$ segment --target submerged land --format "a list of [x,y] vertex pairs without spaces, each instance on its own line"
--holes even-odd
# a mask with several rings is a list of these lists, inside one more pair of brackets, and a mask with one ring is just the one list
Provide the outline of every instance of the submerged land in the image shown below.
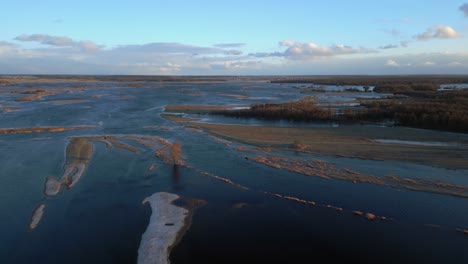
[[[114,262],[116,255],[130,262],[181,263],[203,261],[207,263],[236,263],[259,259],[284,260],[278,246],[293,259],[310,254],[311,248],[318,248],[316,253],[337,256],[346,246],[353,249],[352,259],[362,261],[369,257],[378,262],[420,261],[433,259],[464,263],[468,258],[462,249],[467,245],[468,217],[465,213],[468,193],[468,76],[120,76],[9,75],[0,77],[0,151],[10,154],[2,160],[4,212],[16,212],[25,221],[9,222],[15,232],[4,230],[5,240],[0,241],[12,253],[0,255],[0,262],[27,262],[50,245],[58,245],[56,257],[46,252],[44,262],[87,262],[87,255],[97,254],[102,262]],[[413,233],[411,243],[421,243],[421,254],[409,256],[407,234]],[[52,235],[57,225],[66,237],[81,230],[81,237],[73,241]],[[244,237],[256,236],[260,242],[253,247],[247,246]],[[114,230],[122,230],[122,239],[115,239]],[[380,243],[391,252],[372,247]],[[70,253],[71,244],[82,258]],[[432,241],[448,241],[444,248]],[[150,203],[151,208],[141,205],[141,201]],[[357,243],[355,247],[347,242],[352,240]],[[201,203],[206,206],[194,212]],[[7,240],[19,242],[6,245]],[[372,236],[378,243],[366,239]],[[280,241],[292,241],[293,246]],[[327,241],[327,248],[319,241]]]

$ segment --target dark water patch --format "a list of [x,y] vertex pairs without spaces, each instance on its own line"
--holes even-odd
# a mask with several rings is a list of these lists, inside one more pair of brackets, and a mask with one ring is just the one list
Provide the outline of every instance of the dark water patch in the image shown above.
[[[437,230],[426,231],[421,228],[415,229],[411,226],[403,226],[397,224],[378,222],[370,222],[352,215],[337,217],[337,213],[314,207],[310,208],[271,199],[266,203],[237,211],[224,212],[215,206],[208,205],[200,210],[198,214],[194,216],[192,227],[173,252],[171,259],[174,263],[189,263],[201,261],[205,263],[229,263],[260,262],[279,263],[301,262],[306,259],[310,261],[325,259],[332,261],[355,261],[389,263],[415,261],[446,261],[458,263],[467,256],[462,247],[467,243],[462,236],[458,236]],[[439,244],[440,239],[455,239],[459,244],[453,248],[441,245],[435,252],[430,249]],[[404,243],[398,242],[398,237],[405,234],[411,234]],[[420,238],[424,238],[426,242],[417,242]],[[415,255],[415,246],[418,248]]]

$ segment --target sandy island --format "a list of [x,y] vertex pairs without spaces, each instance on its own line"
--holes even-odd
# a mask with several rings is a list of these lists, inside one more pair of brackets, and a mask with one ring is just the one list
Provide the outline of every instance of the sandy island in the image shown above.
[[60,127],[39,127],[19,128],[0,128],[0,134],[16,134],[35,133],[53,133],[67,131],[71,130],[86,129],[94,128],[97,126],[86,126],[81,126]]
[[163,192],[158,192],[144,199],[143,203],[149,203],[152,209],[152,214],[147,229],[143,234],[138,252],[138,264],[163,264],[170,263],[168,258],[171,249],[183,234],[188,221],[185,221],[189,215],[189,210],[172,204],[172,202],[179,198],[179,196],[174,194]]

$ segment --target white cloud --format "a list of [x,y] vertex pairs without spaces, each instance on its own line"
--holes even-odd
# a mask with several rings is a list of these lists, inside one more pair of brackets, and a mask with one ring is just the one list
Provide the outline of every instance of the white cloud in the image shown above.
[[22,41],[29,41],[38,42],[42,44],[56,46],[72,46],[75,42],[70,38],[66,37],[52,36],[41,34],[34,34],[32,35],[21,35],[16,37],[15,40]]
[[459,33],[449,26],[436,25],[428,29],[427,30],[426,32],[415,35],[414,38],[418,40],[422,40],[422,41],[436,38],[441,39],[450,39],[459,37]]
[[98,50],[103,47],[89,41],[77,41],[72,39],[68,37],[58,36],[52,36],[44,34],[33,34],[31,35],[21,35],[16,37],[15,40],[19,41],[36,42],[40,43],[40,44],[53,46],[60,47],[73,47],[81,49],[85,51],[94,51]]
[[468,3],[465,3],[459,7],[459,10],[463,12],[465,17],[468,17]]
[[259,61],[227,61],[223,63],[214,63],[210,64],[210,67],[215,70],[237,69],[242,69],[253,68],[258,66],[262,63]]
[[422,64],[425,66],[432,66],[436,65],[436,63],[431,61],[427,61]]
[[388,66],[398,67],[400,65],[394,60],[391,59],[387,60],[387,61],[385,65]]
[[276,52],[266,53],[264,52],[252,53],[248,55],[261,58],[266,57],[283,57],[294,60],[307,60],[319,58],[330,57],[342,55],[355,54],[372,53],[377,52],[371,49],[359,48],[357,49],[350,46],[343,45],[343,44],[328,46],[321,46],[315,43],[311,42],[306,43],[293,41],[289,40],[283,40],[278,44],[282,47],[286,47],[286,50],[283,52]]
[[[241,55],[230,47],[224,48],[209,46],[199,46],[180,43],[150,43],[139,45],[127,45],[104,49],[99,49],[91,53],[83,49],[72,46],[66,46],[70,38],[62,37],[65,39],[29,38],[35,41],[47,41],[54,44],[39,48],[28,48],[22,43],[0,42],[0,73],[7,74],[13,73],[22,74],[29,73],[34,74],[167,74],[198,75],[217,74],[222,75],[239,74],[374,74],[460,74],[468,72],[468,53],[445,52],[418,54],[411,54],[386,56],[384,52],[371,56],[342,56],[349,54],[361,54],[375,51],[362,48],[354,48],[343,45],[321,46],[314,43],[304,43],[286,40],[281,42],[282,51],[257,53],[249,55]],[[89,45],[88,49],[93,49],[93,42],[80,42],[82,46]],[[433,65],[426,64],[432,61]]]
[[288,57],[298,58],[298,59],[306,57],[327,57],[341,55],[362,53],[366,53],[375,52],[368,49],[361,48],[357,49],[342,44],[329,46],[320,46],[312,42],[306,43],[296,42],[288,40],[280,41],[280,45],[287,48],[284,54]]
[[[430,53],[408,54],[386,56],[383,52],[381,56],[360,56],[336,57],[328,60],[314,61],[286,61],[267,68],[262,65],[262,69],[265,69],[263,74],[281,74],[286,75],[290,74],[297,75],[334,75],[338,74],[357,75],[366,75],[395,74],[399,75],[416,74],[466,74],[468,71],[468,53],[462,53],[447,54],[437,53]],[[429,61],[436,63],[436,65],[429,67],[422,64]],[[454,65],[450,67],[447,64],[456,60],[462,64]],[[400,66],[390,66],[386,64],[390,61],[393,61]]]
[[449,63],[446,65],[451,66],[459,66],[463,64],[457,61],[454,61]]

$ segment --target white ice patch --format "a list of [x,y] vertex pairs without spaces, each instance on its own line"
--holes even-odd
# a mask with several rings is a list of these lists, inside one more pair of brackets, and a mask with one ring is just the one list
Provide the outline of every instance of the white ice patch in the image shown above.
[[143,200],[143,204],[149,202],[152,209],[152,214],[146,231],[143,233],[138,252],[138,264],[169,264],[169,249],[176,241],[178,234],[184,227],[186,218],[188,214],[188,210],[184,208],[170,204],[180,196],[174,194],[163,192],[158,192]]
[[29,224],[29,228],[30,230],[34,230],[38,225],[40,222],[42,218],[44,213],[45,206],[44,202],[37,207],[35,209],[32,214],[31,219]]

